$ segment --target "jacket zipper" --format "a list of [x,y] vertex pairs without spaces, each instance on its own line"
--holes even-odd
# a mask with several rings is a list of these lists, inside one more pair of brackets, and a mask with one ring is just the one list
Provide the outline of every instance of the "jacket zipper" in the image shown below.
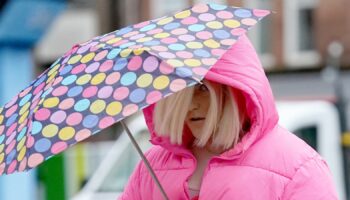
[[198,199],[202,199],[200,197],[202,196],[200,195],[202,192],[201,193],[202,189],[202,188],[205,177],[210,169],[210,164],[213,159],[215,159],[215,157],[214,157],[209,160],[207,165],[204,171],[202,176],[201,185],[199,190]]
[[185,154],[184,157],[191,158],[192,158],[192,159],[194,162],[194,168],[192,168],[192,170],[190,174],[189,174],[185,180],[184,184],[185,190],[185,196],[186,196],[188,200],[192,200],[191,199],[189,195],[189,188],[188,184],[189,176],[190,178],[193,174],[195,169],[196,169],[197,165],[197,161],[195,157],[191,154]]
[[[194,168],[190,174],[186,179],[184,184],[185,186],[185,193],[188,200],[192,200],[191,199],[189,195],[189,190],[188,181],[189,177],[191,177],[193,175],[194,171],[195,170],[197,166],[197,162],[196,158],[192,155],[190,156],[193,158],[194,162],[195,163]],[[206,175],[210,169],[210,164],[212,160],[217,159],[214,157],[209,160],[207,165],[203,173],[201,183],[201,187],[199,189],[198,199],[200,199],[200,195],[202,190],[202,186],[204,181],[204,179]]]

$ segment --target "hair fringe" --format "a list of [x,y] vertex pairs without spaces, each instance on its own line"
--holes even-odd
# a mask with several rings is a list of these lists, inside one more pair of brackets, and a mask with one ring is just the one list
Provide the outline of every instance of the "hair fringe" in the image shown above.
[[[209,90],[210,96],[210,106],[202,129],[201,138],[195,140],[193,144],[202,147],[210,143],[214,148],[218,148],[226,150],[232,147],[238,143],[242,129],[242,124],[244,123],[246,116],[246,110],[243,95],[237,90],[225,85],[204,80],[204,83]],[[194,86],[180,91],[158,102],[155,107],[154,118],[154,124],[156,133],[161,136],[168,136],[171,143],[181,145],[184,126],[186,117],[191,104],[194,91]]]

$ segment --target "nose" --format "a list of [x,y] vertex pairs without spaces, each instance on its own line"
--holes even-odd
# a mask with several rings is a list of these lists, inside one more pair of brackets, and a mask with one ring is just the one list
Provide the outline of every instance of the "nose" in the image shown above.
[[193,111],[194,110],[198,110],[200,108],[200,104],[196,102],[192,102],[190,106],[190,110]]

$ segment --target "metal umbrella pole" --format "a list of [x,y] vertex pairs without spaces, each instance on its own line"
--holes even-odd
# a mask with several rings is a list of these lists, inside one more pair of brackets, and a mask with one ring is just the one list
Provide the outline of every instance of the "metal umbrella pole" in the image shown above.
[[132,143],[136,149],[138,153],[141,157],[141,158],[145,164],[147,168],[150,173],[151,176],[160,190],[165,200],[169,200],[169,199],[164,189],[161,185],[152,168],[149,163],[147,159],[144,155],[141,149],[137,143],[135,139],[132,135],[128,127],[124,121],[125,120],[121,120],[121,124],[128,135]]

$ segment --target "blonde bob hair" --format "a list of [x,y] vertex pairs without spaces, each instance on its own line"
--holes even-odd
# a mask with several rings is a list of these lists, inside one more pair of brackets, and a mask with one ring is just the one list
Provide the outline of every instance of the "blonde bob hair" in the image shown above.
[[[211,146],[225,150],[231,148],[238,143],[240,136],[243,132],[242,128],[245,118],[245,105],[242,94],[236,90],[228,86],[205,80],[203,82],[208,89],[210,98],[210,103],[200,138],[199,138],[194,141],[194,145],[201,147],[210,144]],[[190,108],[195,88],[193,85],[158,102],[155,107],[154,118],[155,131],[160,136],[168,136],[172,144],[182,145],[183,136],[186,116]]]

